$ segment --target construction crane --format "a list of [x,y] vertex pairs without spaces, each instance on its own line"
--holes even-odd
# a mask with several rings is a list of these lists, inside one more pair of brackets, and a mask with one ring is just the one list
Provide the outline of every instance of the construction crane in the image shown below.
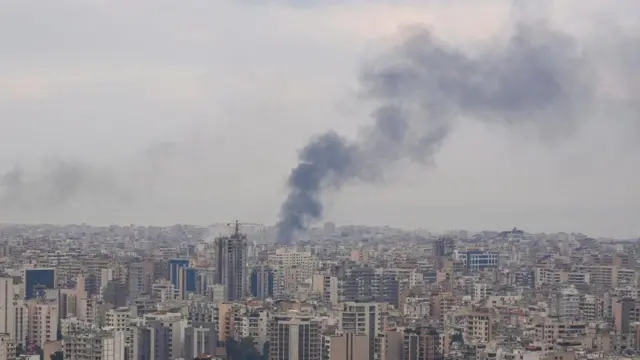
[[234,229],[232,236],[234,237],[238,237],[241,235],[240,231],[241,227],[252,227],[257,229],[259,233],[263,233],[264,231],[264,225],[262,224],[257,223],[241,222],[238,220],[226,224],[227,227],[230,227]]

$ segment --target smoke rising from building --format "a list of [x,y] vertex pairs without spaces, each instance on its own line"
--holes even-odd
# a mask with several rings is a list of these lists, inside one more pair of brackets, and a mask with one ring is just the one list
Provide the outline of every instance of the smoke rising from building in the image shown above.
[[301,230],[322,217],[322,197],[325,191],[335,191],[351,181],[371,182],[381,176],[383,169],[404,158],[419,163],[430,163],[452,130],[457,119],[464,117],[511,127],[535,127],[543,138],[552,138],[554,134],[569,132],[580,119],[582,108],[592,96],[593,85],[587,64],[576,41],[569,35],[552,30],[542,23],[532,24],[516,24],[508,39],[492,41],[478,53],[472,54],[448,44],[434,35],[430,30],[420,27],[407,28],[402,32],[396,45],[385,55],[364,66],[360,80],[365,99],[377,104],[372,116],[372,124],[352,140],[331,132],[315,137],[300,152],[298,166],[293,169],[288,179],[289,194],[281,208],[279,227],[279,241],[289,243],[295,231]]

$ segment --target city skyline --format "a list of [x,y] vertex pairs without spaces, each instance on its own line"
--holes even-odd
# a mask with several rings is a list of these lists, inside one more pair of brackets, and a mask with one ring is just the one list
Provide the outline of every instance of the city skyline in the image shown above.
[[640,0],[88,0],[0,1],[0,360],[640,360],[640,153]]

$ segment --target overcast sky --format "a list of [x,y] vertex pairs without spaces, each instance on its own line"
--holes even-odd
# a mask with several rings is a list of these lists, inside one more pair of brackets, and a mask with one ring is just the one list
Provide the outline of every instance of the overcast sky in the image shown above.
[[549,142],[535,132],[511,130],[462,120],[429,168],[410,165],[395,168],[384,185],[351,184],[338,193],[327,194],[326,219],[341,224],[389,225],[438,231],[450,229],[501,230],[515,226],[531,231],[580,231],[599,236],[639,237],[640,233],[640,146],[637,142],[640,125],[640,76],[632,61],[640,59],[640,41],[630,41],[640,28],[640,3],[634,0],[563,0],[515,13],[509,0],[348,1],[256,0],[84,0],[29,1],[0,0],[0,174],[4,174],[0,200],[0,222],[72,222],[156,224],[190,223],[205,224],[236,219],[274,224],[286,192],[285,182],[300,150],[313,135],[331,129],[352,137],[369,120],[367,107],[358,98],[358,75],[362,64],[383,51],[401,26],[422,23],[447,42],[472,52],[491,38],[500,37],[519,16],[548,17],[551,25],[574,36],[593,64],[608,100],[600,102],[590,119],[570,133],[562,133]]

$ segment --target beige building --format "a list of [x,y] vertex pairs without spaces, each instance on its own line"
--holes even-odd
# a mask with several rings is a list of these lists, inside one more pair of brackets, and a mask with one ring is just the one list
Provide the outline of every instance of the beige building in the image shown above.
[[403,343],[402,360],[433,360],[440,359],[440,335],[434,328],[421,328],[420,329],[412,330],[408,329],[404,331],[403,338]]
[[534,321],[535,325],[535,340],[545,343],[553,343],[560,339],[566,339],[581,338],[586,334],[587,328],[587,324],[583,322],[557,321],[547,318],[542,319],[537,319]]
[[268,256],[268,264],[274,271],[274,279],[275,283],[274,290],[275,295],[280,295],[295,292],[299,284],[311,278],[317,267],[317,262],[314,256],[309,251],[299,251],[289,248],[280,248]]
[[432,297],[432,301],[431,308],[432,316],[439,320],[442,323],[447,324],[447,314],[449,314],[453,311],[456,306],[457,298],[450,292],[445,293],[441,293],[437,295]]
[[56,300],[47,300],[33,299],[25,302],[26,312],[25,321],[26,319],[25,333],[27,340],[42,348],[46,342],[57,341],[57,336],[59,320],[59,308]]
[[320,321],[313,317],[292,313],[285,315],[276,315],[269,323],[269,360],[322,360],[322,341]]
[[84,331],[86,332],[65,336],[63,340],[63,351],[66,360],[125,360],[125,334],[121,331]]
[[344,302],[343,308],[340,312],[340,329],[342,333],[353,333],[357,335],[363,335],[367,336],[370,350],[369,353],[369,359],[373,359],[375,351],[375,342],[377,337],[382,334],[385,330],[388,311],[388,304],[372,302],[371,303],[349,302]]
[[338,293],[338,281],[337,277],[328,275],[321,274],[317,274],[312,276],[312,291],[320,294],[322,301],[333,306],[337,305],[339,301]]
[[382,334],[376,338],[375,354],[377,354],[379,360],[394,360],[401,359],[403,354],[403,348],[404,344],[403,340],[403,333],[395,331],[386,331]]
[[105,326],[113,329],[117,331],[127,331],[130,324],[131,310],[127,307],[123,307],[125,308],[111,309],[105,313]]
[[0,334],[0,360],[6,360],[15,359],[16,355],[16,343],[14,339],[8,334]]
[[325,349],[327,356],[324,357],[325,360],[357,360],[370,358],[369,338],[365,335],[357,335],[353,333],[344,333],[340,335],[327,336],[325,342]]
[[492,321],[491,314],[480,312],[470,312],[456,315],[458,319],[463,318],[463,337],[466,344],[478,344],[487,343],[493,339],[492,328]]

